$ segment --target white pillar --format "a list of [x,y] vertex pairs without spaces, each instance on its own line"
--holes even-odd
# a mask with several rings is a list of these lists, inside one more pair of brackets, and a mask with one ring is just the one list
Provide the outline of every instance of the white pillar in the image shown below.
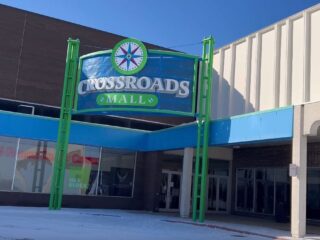
[[193,152],[194,152],[193,148],[185,148],[184,151],[183,164],[182,177],[180,189],[181,189],[180,194],[180,216],[183,217],[189,217],[191,206],[191,197],[192,177],[193,157]]
[[297,239],[305,236],[306,232],[306,202],[307,172],[307,137],[303,135],[303,123],[304,117],[303,106],[294,106],[294,119],[292,147],[292,164],[297,165],[297,175],[292,177],[292,182],[291,186],[292,190],[291,199],[291,234],[294,239]]

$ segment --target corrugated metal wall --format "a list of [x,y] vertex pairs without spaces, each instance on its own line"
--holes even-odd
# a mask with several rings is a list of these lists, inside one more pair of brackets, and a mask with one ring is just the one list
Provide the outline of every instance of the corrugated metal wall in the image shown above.
[[316,101],[320,101],[320,4],[315,6],[281,21],[235,42],[219,49],[215,52],[214,59],[214,88],[213,93],[216,100],[213,104],[213,118],[222,118],[256,111],[265,110],[291,105],[300,104],[304,102]]

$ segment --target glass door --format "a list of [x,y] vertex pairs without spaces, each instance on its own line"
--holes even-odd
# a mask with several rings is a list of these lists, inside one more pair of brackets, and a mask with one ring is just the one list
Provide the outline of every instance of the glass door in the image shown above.
[[162,173],[160,191],[160,198],[159,207],[161,210],[170,211],[178,211],[179,207],[180,197],[180,189],[181,173],[175,171],[163,170]]
[[176,172],[176,173],[171,172],[173,173],[169,174],[170,179],[169,180],[169,184],[170,189],[168,198],[169,202],[169,209],[173,210],[177,210],[179,209],[180,193],[180,188],[181,174]]
[[161,180],[160,193],[159,209],[166,209],[167,205],[166,203],[167,203],[168,188],[168,184],[169,174],[166,172],[162,172]]
[[210,211],[216,211],[217,205],[217,181],[215,177],[211,176],[209,176],[208,179],[208,193],[207,210]]
[[228,177],[226,176],[219,176],[209,175],[208,178],[208,196],[207,207],[208,211],[221,212],[225,212],[227,211],[227,207],[228,185]]
[[227,210],[227,198],[228,192],[227,194],[228,186],[228,177],[219,177],[218,184],[217,183],[219,191],[217,192],[219,193],[218,196],[219,201],[218,202],[217,211],[222,212],[226,212]]
[[274,183],[274,169],[272,168],[265,168],[261,169],[256,169],[255,176],[256,181],[255,184],[255,212],[259,213],[268,214],[274,214],[274,197],[275,193],[274,188],[275,184]]

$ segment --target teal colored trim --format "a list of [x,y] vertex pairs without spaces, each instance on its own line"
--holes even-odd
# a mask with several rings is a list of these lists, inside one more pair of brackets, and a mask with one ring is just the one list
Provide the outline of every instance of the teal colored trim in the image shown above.
[[195,59],[194,64],[194,71],[193,86],[192,90],[193,94],[192,101],[192,112],[193,116],[195,116],[196,110],[196,104],[197,88],[198,72],[198,66],[199,60],[197,59]]
[[[200,59],[200,57],[198,56],[184,53],[171,51],[162,50],[152,49],[148,49],[147,52],[152,53],[167,55],[183,57],[195,59]],[[112,49],[107,50],[99,51],[83,55],[79,58],[81,59],[107,54],[112,54]]]
[[234,116],[224,118],[220,118],[213,120],[216,121],[222,121],[226,120],[231,119],[241,118],[249,116],[256,115],[263,113],[273,112],[275,111],[289,109],[293,107],[293,105],[289,105],[291,106],[286,106],[272,109],[259,111],[252,112]]
[[85,58],[97,56],[99,55],[110,54],[112,53],[112,49],[107,50],[99,51],[83,55],[80,57],[81,60]]
[[194,114],[193,113],[177,111],[164,110],[154,109],[148,109],[142,108],[144,109],[138,108],[94,108],[92,109],[86,109],[78,111],[74,111],[73,114],[80,114],[94,112],[114,112],[118,111],[129,112],[139,112],[152,113],[167,114],[171,115],[188,116],[194,116]]
[[184,53],[171,51],[161,50],[151,49],[147,51],[150,53],[154,53],[166,55],[176,56],[190,58],[194,59],[198,59],[201,58],[197,56]]
[[78,105],[78,86],[80,81],[82,68],[83,62],[83,60],[81,59],[79,59],[78,66],[77,77],[75,87],[74,86],[75,93],[73,105],[73,110],[77,109]]

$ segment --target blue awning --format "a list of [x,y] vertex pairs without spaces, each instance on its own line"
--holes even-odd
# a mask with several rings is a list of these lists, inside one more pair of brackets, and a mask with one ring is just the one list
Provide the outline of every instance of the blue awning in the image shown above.
[[[73,121],[71,127],[69,143],[76,144],[141,151],[155,151],[162,150],[179,149],[187,147],[196,147],[197,128],[196,123],[192,123],[153,132],[126,128],[79,122]],[[210,138],[209,142],[210,146],[225,146],[237,144],[244,144],[286,140],[292,138],[293,118],[293,106],[288,107],[242,115],[229,118],[212,121],[210,128]],[[52,118],[0,111],[0,136],[15,137],[50,141],[56,142],[59,120]]]

